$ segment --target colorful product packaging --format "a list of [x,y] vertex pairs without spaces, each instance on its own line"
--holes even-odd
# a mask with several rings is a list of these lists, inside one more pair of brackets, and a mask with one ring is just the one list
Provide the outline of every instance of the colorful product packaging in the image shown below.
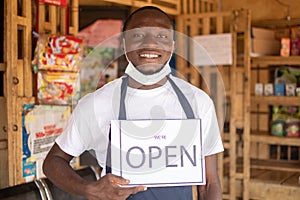
[[289,137],[299,137],[300,133],[300,121],[297,119],[287,119],[286,124],[286,136]]
[[282,38],[281,40],[281,44],[280,55],[286,57],[290,56],[290,38]]
[[272,83],[268,83],[264,85],[264,95],[266,96],[270,96],[274,95],[274,88]]
[[275,96],[284,96],[285,94],[285,85],[283,84],[275,84]]
[[284,136],[285,134],[284,129],[285,131],[285,122],[280,120],[276,120],[272,122],[271,127],[271,134],[277,136]]
[[264,87],[262,83],[256,83],[255,86],[255,95],[258,96],[262,96],[263,94],[263,87]]
[[296,84],[290,83],[288,84],[286,84],[285,87],[286,92],[286,96],[295,96],[296,92]]
[[300,55],[300,43],[299,38],[294,38],[296,39],[291,39],[291,55],[295,56]]
[[296,95],[299,96],[300,96],[300,87],[297,87],[296,90]]
[[80,86],[79,78],[79,74],[75,72],[64,72],[44,71],[38,71],[38,102],[41,104],[45,104],[72,105],[76,104],[79,98]]
[[38,50],[38,66],[39,70],[50,70],[71,71],[79,71],[79,66],[78,62],[79,62],[82,56],[83,40],[79,38],[72,36],[67,36],[53,35],[46,38],[48,39],[42,38],[38,41],[39,52]]

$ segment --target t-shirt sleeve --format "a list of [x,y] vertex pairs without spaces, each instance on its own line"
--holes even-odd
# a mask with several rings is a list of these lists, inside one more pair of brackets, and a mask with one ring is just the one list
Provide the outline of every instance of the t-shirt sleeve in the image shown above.
[[86,150],[88,150],[90,142],[93,139],[90,127],[94,120],[92,120],[91,113],[89,113],[91,109],[92,104],[89,97],[81,100],[72,113],[68,121],[67,125],[60,136],[57,137],[56,142],[61,149],[67,153],[73,156],[77,157]]
[[75,157],[78,157],[85,149],[85,147],[82,141],[77,128],[76,120],[74,114],[76,113],[73,113],[70,117],[67,125],[61,135],[58,136],[55,141],[62,150],[66,153]]
[[212,104],[205,115],[202,120],[203,134],[203,145],[202,147],[203,151],[203,155],[206,156],[218,153],[224,151],[224,150],[220,133],[220,131],[216,115],[215,109],[213,104]]

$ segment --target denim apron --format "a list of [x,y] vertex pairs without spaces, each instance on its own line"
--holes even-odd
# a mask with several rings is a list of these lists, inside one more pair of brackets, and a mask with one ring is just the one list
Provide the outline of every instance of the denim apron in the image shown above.
[[[130,195],[126,200],[192,200],[192,186],[173,186],[171,187],[148,187],[146,191],[137,193],[138,194]],[[178,87],[168,75],[167,78],[175,92],[184,111],[188,119],[195,119],[194,113],[189,103],[184,95]],[[121,91],[120,106],[119,115],[119,120],[126,120],[125,98],[127,90],[128,82],[128,76],[122,77]],[[107,152],[106,173],[111,173],[111,169],[110,166],[111,162],[110,158],[111,154],[110,149],[111,134],[109,134],[109,144]]]

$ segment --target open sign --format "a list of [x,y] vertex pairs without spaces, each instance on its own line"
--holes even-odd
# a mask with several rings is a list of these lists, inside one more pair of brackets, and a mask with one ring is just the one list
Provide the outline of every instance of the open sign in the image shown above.
[[200,119],[189,119],[187,120],[115,120],[111,121],[111,165],[112,173],[123,177],[130,180],[130,185],[161,186],[190,185],[200,185],[205,184],[205,167],[204,158],[202,154],[202,132]]

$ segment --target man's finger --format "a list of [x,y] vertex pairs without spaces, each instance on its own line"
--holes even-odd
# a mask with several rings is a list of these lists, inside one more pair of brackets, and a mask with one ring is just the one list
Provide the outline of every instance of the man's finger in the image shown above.
[[131,194],[134,194],[142,191],[146,191],[147,189],[147,187],[145,186],[139,186],[132,188],[132,190]]
[[146,191],[147,189],[147,187],[146,186],[142,186],[128,187],[123,187],[121,186],[118,192],[118,195],[121,196],[128,195],[128,196],[132,194],[135,194],[142,191]]
[[129,184],[130,181],[128,179],[124,179],[123,177],[110,174],[111,175],[107,175],[109,176],[109,181],[114,184],[121,185],[125,185]]

